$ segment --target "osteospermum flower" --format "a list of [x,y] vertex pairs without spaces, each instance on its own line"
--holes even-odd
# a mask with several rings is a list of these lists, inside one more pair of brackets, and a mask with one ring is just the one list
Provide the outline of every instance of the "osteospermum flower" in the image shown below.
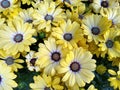
[[57,70],[56,69],[57,66],[59,66],[59,64],[64,58],[65,54],[66,53],[62,51],[62,47],[57,45],[56,46],[56,42],[54,38],[47,38],[49,39],[44,41],[45,44],[40,43],[39,45],[40,49],[39,47],[39,52],[36,54],[38,58],[38,61],[37,62],[40,66],[40,68],[44,68],[44,73],[48,75],[53,75],[51,76],[55,75]]
[[119,12],[118,9],[112,8],[108,8],[108,9],[103,11],[102,13],[101,11],[101,15],[108,18],[108,19],[112,21],[112,26],[114,27],[118,27],[116,26],[120,27],[120,13],[117,12]]
[[108,81],[110,82],[110,86],[112,86],[115,90],[120,89],[120,68],[119,71],[115,72],[114,70],[109,69],[108,71],[110,75],[111,75],[113,76],[109,77]]
[[89,83],[93,80],[94,76],[93,72],[91,71],[94,71],[96,67],[95,63],[96,61],[92,59],[92,54],[88,51],[86,51],[82,48],[79,48],[75,49],[69,52],[71,53],[68,53],[66,59],[61,62],[60,65],[62,66],[58,67],[58,73],[63,75],[62,81],[68,83],[71,87],[77,84],[80,88],[81,87],[85,86],[85,83]]
[[113,29],[115,28],[112,28],[109,30],[104,34],[104,39],[106,39],[99,44],[100,50],[101,52],[102,50],[101,56],[104,57],[106,53],[107,55],[108,53],[108,57],[110,58],[113,58],[120,57],[120,50],[119,45],[120,45],[119,41],[115,40],[115,37],[119,36],[119,31],[115,30]]
[[7,66],[11,67],[12,71],[18,72],[17,71],[19,70],[17,69],[22,69],[24,67],[20,64],[25,62],[23,61],[25,60],[19,59],[20,55],[21,54],[11,55],[6,53],[5,51],[1,50],[0,51],[0,61],[7,64]]
[[33,77],[34,81],[34,83],[30,83],[30,88],[33,90],[63,90],[63,86],[61,85],[60,84],[60,78],[58,77],[54,77],[54,78],[50,76],[48,76],[44,74],[42,76],[38,75],[40,76],[35,76]]
[[119,8],[119,2],[116,0],[93,0],[92,7],[93,7],[93,11],[97,13],[99,13],[102,9],[113,8]]
[[67,17],[65,15],[65,13],[64,15],[63,9],[55,4],[55,2],[52,2],[44,1],[40,3],[36,11],[33,15],[33,17],[35,20],[33,23],[38,26],[38,30],[45,29],[46,32],[49,32],[51,30],[52,26],[52,25],[56,25],[62,20]]
[[36,32],[34,31],[36,30],[32,29],[32,25],[25,23],[20,19],[18,20],[14,19],[14,20],[8,22],[7,25],[8,26],[5,26],[3,30],[0,30],[0,40],[1,40],[0,44],[0,48],[4,49],[7,53],[10,53],[14,55],[18,53],[18,52],[22,52],[26,51],[28,52],[30,51],[30,47],[29,47],[31,44],[36,42],[36,40],[31,36]]
[[57,27],[53,28],[53,30],[52,35],[58,40],[56,41],[57,43],[58,44],[63,46],[63,48],[74,49],[72,48],[77,48],[77,42],[81,39],[82,35],[82,29],[81,31],[80,26],[77,22],[73,22],[72,24],[71,20],[66,21],[68,22],[64,21],[60,24],[60,27]]
[[23,22],[32,23],[33,21],[33,17],[32,16],[35,11],[32,7],[25,10],[24,8],[19,14],[19,17],[23,19],[25,21]]
[[31,51],[25,56],[26,58],[26,60],[27,66],[30,71],[34,71],[34,70],[38,72],[39,71],[40,71],[39,65],[35,62],[38,60],[37,56],[35,56],[35,51]]
[[12,72],[10,67],[8,67],[5,63],[1,63],[0,61],[0,70],[1,68],[0,73],[0,90],[13,90],[13,88],[17,87],[17,83],[12,79],[15,79],[17,76]]
[[88,42],[92,42],[90,41],[94,40],[96,44],[100,41],[103,40],[103,36],[102,36],[106,31],[107,30],[109,29],[111,25],[111,20],[110,22],[107,18],[100,16],[102,15],[97,15],[91,14],[93,15],[89,14],[91,15],[86,16],[83,20],[82,28],[84,29],[84,34],[87,35],[88,41]]

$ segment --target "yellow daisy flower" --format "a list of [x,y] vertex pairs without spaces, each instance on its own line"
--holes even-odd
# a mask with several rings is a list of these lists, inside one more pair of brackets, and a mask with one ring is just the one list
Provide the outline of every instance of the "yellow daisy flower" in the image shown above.
[[40,68],[44,68],[44,73],[48,75],[51,75],[52,76],[56,74],[56,67],[60,65],[58,64],[63,60],[65,56],[65,52],[62,51],[62,47],[57,45],[56,46],[56,42],[54,38],[48,38],[48,40],[44,40],[44,42],[45,44],[40,43],[39,45],[40,49],[39,47],[39,52],[36,54],[38,58],[38,61],[36,63],[40,65]]
[[10,67],[8,67],[5,63],[1,63],[0,61],[0,70],[1,68],[0,73],[0,90],[13,90],[13,88],[17,87],[17,83],[12,79],[15,79],[17,76],[12,72]]
[[67,22],[65,21],[61,22],[60,27],[57,27],[53,28],[52,36],[53,36],[58,40],[56,41],[57,43],[58,44],[63,46],[63,48],[74,49],[72,48],[77,48],[77,43],[80,39],[82,36],[82,29],[81,31],[80,26],[77,22],[73,22],[72,24],[71,20],[67,20]]
[[69,52],[71,53],[68,53],[65,60],[61,61],[60,65],[62,65],[58,67],[58,72],[59,74],[63,74],[63,76],[62,81],[68,83],[71,87],[77,84],[77,86],[78,84],[80,88],[81,87],[85,86],[85,83],[89,83],[93,80],[94,76],[94,73],[91,71],[94,71],[96,67],[96,63],[95,65],[96,61],[93,59],[92,58],[92,54],[88,51],[86,51],[82,48],[79,48],[75,49],[71,51]]
[[18,17],[19,17],[25,21],[23,22],[32,23],[33,23],[33,17],[32,16],[34,12],[35,14],[35,10],[31,7],[32,8],[24,9],[19,13]]
[[36,32],[34,31],[36,30],[32,29],[32,25],[25,23],[21,20],[20,19],[18,20],[14,19],[14,20],[8,22],[7,24],[8,25],[4,27],[4,30],[0,30],[0,42],[1,40],[0,44],[0,48],[4,49],[6,52],[10,54],[10,53],[14,55],[18,53],[18,52],[22,52],[26,51],[29,52],[30,50],[29,44],[30,46],[31,44],[36,42],[36,39],[32,38],[32,35]]
[[109,69],[108,71],[110,75],[111,75],[113,76],[109,77],[108,81],[110,82],[110,86],[111,86],[115,89],[113,90],[117,90],[120,89],[120,68],[119,71],[115,72],[114,70]]
[[40,71],[39,65],[35,62],[39,59],[35,56],[35,51],[31,51],[25,56],[26,58],[26,60],[27,66],[30,71],[34,71],[34,70],[38,72],[39,71]]
[[53,25],[55,25],[59,24],[59,22],[65,18],[66,18],[65,13],[64,15],[63,9],[56,5],[55,2],[50,2],[44,1],[40,3],[39,6],[36,11],[33,15],[33,17],[35,20],[33,23],[39,27],[37,28],[38,30],[45,29],[46,32],[49,32],[51,29]]
[[103,10],[110,8],[118,8],[119,6],[119,2],[116,0],[93,0],[92,7],[93,7],[93,11],[97,13],[101,12],[99,11],[103,9],[105,9]]
[[87,35],[88,41],[89,42],[91,42],[93,39],[97,45],[99,41],[103,40],[103,36],[102,36],[106,31],[107,30],[109,29],[111,25],[111,20],[110,22],[107,18],[100,16],[102,15],[97,15],[91,14],[93,15],[89,14],[91,15],[87,15],[83,20],[82,28],[84,29],[84,34]]
[[119,31],[115,30],[113,29],[115,28],[111,28],[111,29],[107,31],[104,35],[104,38],[105,40],[101,42],[98,46],[100,47],[100,51],[104,52],[100,54],[102,55],[100,56],[104,57],[106,53],[107,55],[108,53],[108,57],[111,58],[115,57],[113,58],[120,57],[120,48],[119,47],[120,43],[119,42],[115,40],[115,37],[119,35]]
[[11,55],[6,53],[5,51],[1,50],[0,51],[0,58],[1,62],[2,62],[7,64],[7,66],[11,67],[12,71],[18,72],[17,71],[19,70],[17,69],[22,69],[24,67],[20,64],[25,62],[23,61],[25,60],[19,59],[20,55],[21,54]]
[[108,19],[112,21],[112,26],[117,27],[119,24],[120,26],[120,14],[117,12],[119,12],[118,9],[112,8],[108,8],[108,9],[103,11],[103,13],[101,10],[101,15],[108,18]]
[[33,90],[63,90],[63,86],[61,84],[60,86],[60,81],[61,81],[59,77],[54,77],[54,78],[50,76],[48,76],[44,74],[42,76],[38,75],[40,76],[35,76],[33,77],[34,81],[34,83],[30,83],[30,88]]

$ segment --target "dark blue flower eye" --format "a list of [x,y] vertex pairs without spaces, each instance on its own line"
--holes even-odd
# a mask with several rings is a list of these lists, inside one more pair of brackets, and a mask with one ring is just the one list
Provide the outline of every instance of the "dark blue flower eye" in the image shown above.
[[7,0],[2,0],[1,3],[1,7],[6,8],[10,7],[10,2]]
[[72,62],[70,65],[70,69],[74,72],[78,72],[81,68],[80,64],[77,62]]
[[94,27],[91,29],[92,33],[92,34],[97,35],[100,33],[100,29],[98,27]]
[[102,1],[101,3],[101,7],[102,6],[105,8],[107,8],[109,5],[108,1]]
[[65,33],[63,37],[64,37],[65,40],[70,41],[72,38],[72,34],[70,33]]
[[16,34],[14,37],[14,41],[17,43],[21,42],[23,39],[23,35],[21,34]]
[[114,43],[113,42],[112,40],[107,40],[106,45],[108,48],[112,48]]
[[48,15],[48,13],[45,17],[45,19],[46,21],[51,20],[52,21],[53,20],[53,16],[52,15]]

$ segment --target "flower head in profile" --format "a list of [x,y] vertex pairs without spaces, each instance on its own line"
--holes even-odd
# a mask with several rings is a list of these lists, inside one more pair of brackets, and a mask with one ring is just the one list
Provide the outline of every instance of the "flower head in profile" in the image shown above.
[[77,43],[81,38],[83,36],[82,33],[82,29],[81,31],[79,23],[75,22],[70,21],[72,20],[66,20],[68,21],[63,21],[60,25],[60,27],[57,27],[53,28],[52,36],[56,38],[57,39],[56,42],[57,44],[62,45],[63,48],[74,49],[72,48],[77,48]]
[[7,26],[5,26],[3,30],[0,30],[0,40],[1,40],[0,44],[0,48],[1,48],[6,51],[6,53],[15,55],[16,54],[19,52],[21,52],[21,53],[25,51],[28,52],[30,51],[30,47],[29,47],[31,44],[36,42],[36,39],[31,36],[35,33],[35,30],[31,27],[33,26],[27,23],[25,23],[20,19],[16,20],[16,19],[11,20],[13,21],[8,21]]
[[18,86],[16,82],[14,80],[17,76],[12,72],[11,68],[7,66],[7,64],[0,62],[0,70],[1,68],[0,73],[0,90],[14,90],[12,89]]
[[34,54],[37,52],[33,51],[31,51],[25,56],[26,58],[26,60],[27,66],[30,71],[34,71],[34,70],[38,72],[39,71],[40,71],[39,65],[36,63],[38,59],[36,55]]
[[30,88],[33,90],[38,90],[36,89],[43,90],[63,90],[63,86],[60,84],[61,80],[59,77],[54,77],[48,76],[45,74],[41,75],[43,76],[38,75],[40,76],[35,76],[33,77],[34,81],[34,83],[30,83]]
[[67,84],[71,87],[77,84],[80,88],[81,87],[85,86],[86,83],[90,83],[93,79],[94,77],[94,73],[91,71],[94,71],[96,67],[96,61],[92,59],[92,54],[88,51],[86,51],[82,48],[77,48],[73,50],[68,53],[65,60],[64,60],[60,63],[60,67],[58,67],[58,73],[63,75],[62,81],[66,83],[69,83]]
[[88,42],[91,42],[93,39],[97,45],[99,41],[103,40],[103,35],[106,31],[107,30],[109,29],[111,25],[111,21],[106,18],[101,16],[102,15],[98,15],[90,14],[91,15],[85,15],[87,16],[83,19],[82,26],[83,30],[84,28],[84,34],[87,35]]

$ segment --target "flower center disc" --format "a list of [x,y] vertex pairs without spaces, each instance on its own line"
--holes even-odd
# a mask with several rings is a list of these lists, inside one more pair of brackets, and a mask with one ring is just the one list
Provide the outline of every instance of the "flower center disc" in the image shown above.
[[79,14],[79,19],[83,19],[85,17],[81,14]]
[[108,48],[112,48],[113,46],[113,41],[111,40],[107,40],[106,45]]
[[93,34],[96,35],[98,35],[100,33],[100,29],[98,27],[94,27],[91,29]]
[[14,59],[11,57],[9,57],[5,59],[6,64],[8,65],[12,65],[14,63]]
[[7,0],[2,0],[1,2],[1,6],[4,8],[6,8],[10,7],[10,2]]
[[70,69],[74,72],[78,72],[80,69],[80,64],[77,62],[72,62],[70,66]]
[[65,35],[63,36],[65,40],[70,41],[72,38],[72,34],[70,33],[65,33],[67,34],[63,34]]
[[106,8],[109,6],[109,3],[106,1],[102,1],[101,3],[101,7],[102,5],[105,9]]
[[37,58],[32,58],[30,61],[30,62],[32,65],[33,67],[35,65],[36,59]]
[[52,60],[57,61],[59,61],[61,59],[60,54],[59,52],[54,52],[51,57],[52,57]]
[[17,43],[21,42],[23,39],[23,35],[21,34],[16,34],[14,37],[14,41]]
[[48,13],[45,17],[45,19],[46,21],[51,20],[52,21],[53,20],[53,16],[52,15],[48,15]]
[[27,21],[26,19],[26,22],[31,23],[34,21],[32,19],[28,19]]

